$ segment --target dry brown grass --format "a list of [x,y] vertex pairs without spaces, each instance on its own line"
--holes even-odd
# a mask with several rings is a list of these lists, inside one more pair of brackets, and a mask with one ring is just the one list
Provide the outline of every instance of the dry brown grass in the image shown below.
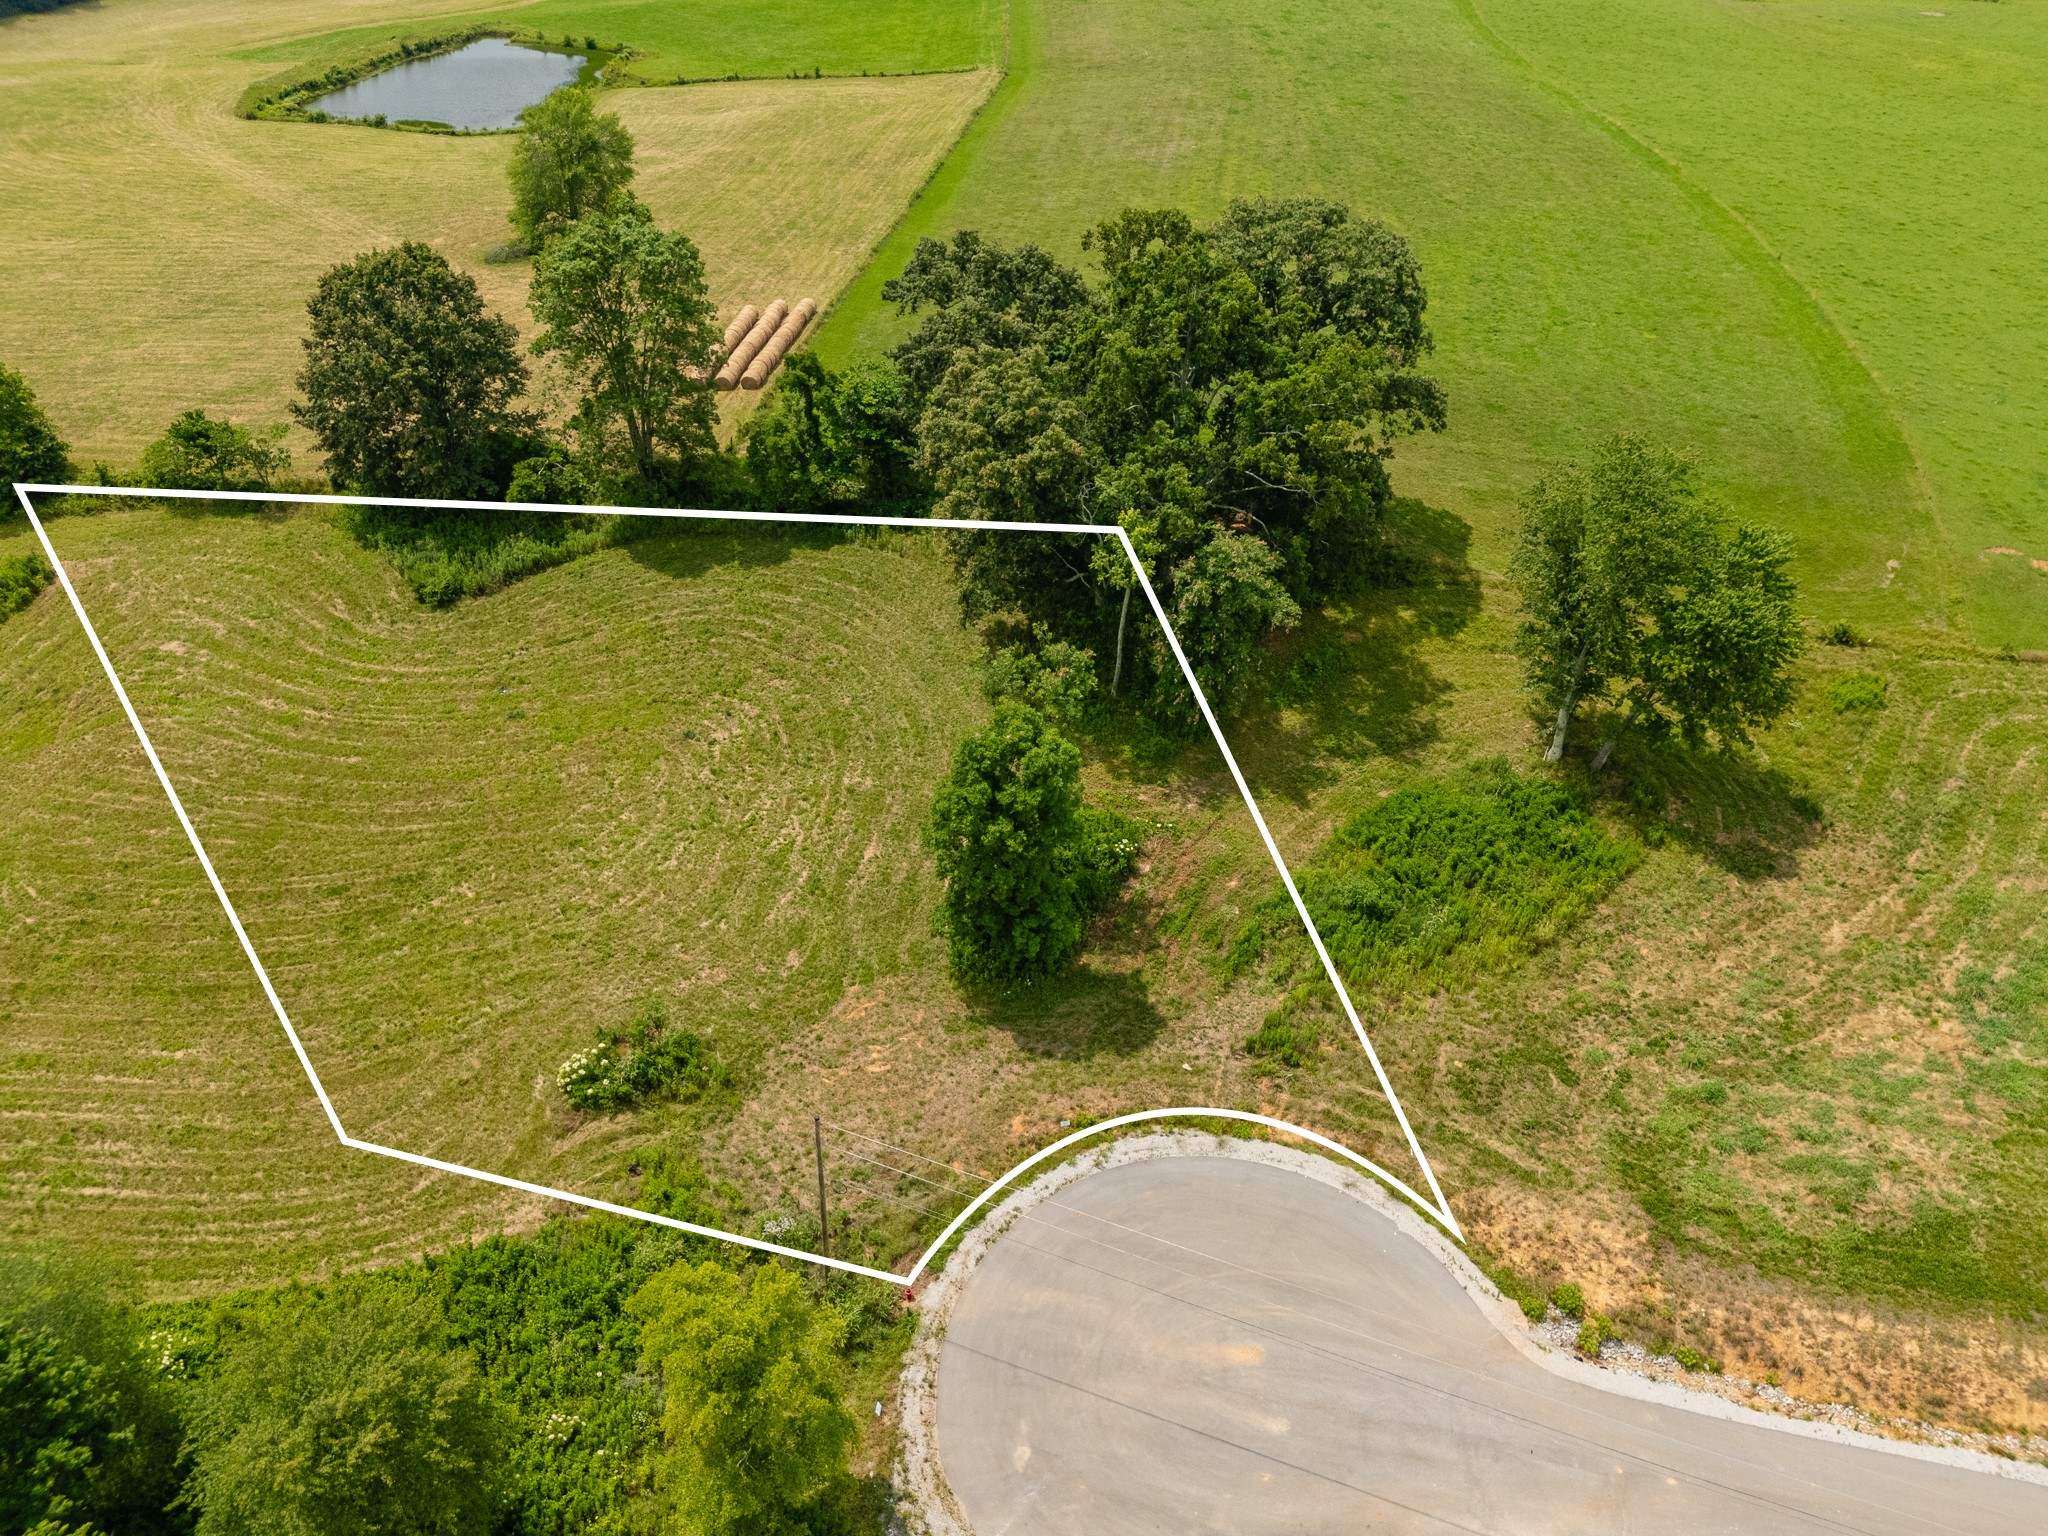
[[[180,409],[197,406],[247,422],[283,420],[298,360],[304,301],[320,271],[355,252],[407,238],[425,240],[477,277],[489,303],[524,327],[528,264],[485,265],[484,253],[509,240],[505,175],[512,138],[417,135],[344,126],[242,121],[231,114],[238,93],[279,66],[229,57],[252,43],[432,13],[436,8],[380,0],[345,6],[227,0],[110,1],[0,27],[0,342],[0,358],[27,375],[80,461],[126,466]],[[836,294],[859,269],[991,88],[984,73],[905,78],[746,82],[614,93],[609,99],[639,141],[639,190],[663,224],[697,240],[723,311],[770,292]]]

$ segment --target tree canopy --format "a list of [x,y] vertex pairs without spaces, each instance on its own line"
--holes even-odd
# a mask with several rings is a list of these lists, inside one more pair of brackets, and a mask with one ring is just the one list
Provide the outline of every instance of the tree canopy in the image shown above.
[[64,483],[70,476],[67,446],[55,432],[24,377],[0,363],[0,488],[4,488],[9,506],[0,512],[0,518],[19,513],[11,487],[18,483]]
[[781,1267],[761,1265],[748,1278],[716,1263],[679,1264],[652,1278],[627,1304],[640,1323],[643,1360],[660,1374],[664,1392],[663,1424],[668,1454],[660,1477],[692,1531],[702,1536],[796,1536],[813,1531],[847,1490],[846,1455],[858,1432],[837,1391],[834,1352],[841,1336],[835,1313],[807,1306],[799,1279]]
[[383,495],[495,499],[501,496],[512,465],[531,445],[532,419],[514,408],[528,378],[511,324],[486,312],[473,278],[457,273],[431,246],[410,241],[339,264],[322,276],[307,309],[312,323],[298,384],[304,398],[290,407],[321,443],[330,477],[340,489]]
[[600,462],[618,462],[642,483],[671,484],[696,460],[716,450],[711,358],[719,338],[699,250],[685,235],[661,232],[645,209],[634,202],[609,213],[584,216],[552,239],[537,258],[529,305],[544,329],[533,344],[536,352],[556,354],[582,384],[585,393],[574,423],[588,457]]
[[1087,808],[1081,799],[1079,751],[1040,710],[1003,697],[989,727],[964,739],[929,808],[922,835],[947,889],[934,924],[948,942],[951,967],[960,980],[1002,988],[1043,978],[1065,966],[1079,949],[1090,919],[1130,871],[1136,847],[1135,830],[1120,816]]
[[1653,737],[1675,735],[1695,745],[1710,734],[1736,744],[1789,709],[1793,688],[1786,668],[1804,649],[1789,569],[1791,543],[1780,533],[1745,525],[1731,528],[1692,460],[1625,433],[1603,443],[1585,467],[1564,466],[1542,477],[1523,499],[1523,521],[1513,562],[1527,616],[1518,639],[1528,685],[1543,709],[1554,712],[1549,760],[1563,757],[1571,721],[1587,700],[1604,700],[1620,711],[1620,729],[1638,727]]
[[[1127,210],[1085,235],[1103,273],[1096,287],[1033,246],[1006,250],[965,231],[949,243],[926,240],[883,294],[923,322],[894,355],[918,412],[919,460],[944,516],[1009,521],[1122,523],[1175,622],[1226,624],[1233,638],[1181,637],[1213,661],[1247,656],[1235,627],[1263,611],[1263,627],[1291,621],[1302,598],[1352,577],[1375,558],[1391,488],[1386,464],[1399,437],[1445,424],[1443,391],[1415,367],[1430,347],[1422,279],[1404,241],[1386,226],[1319,199],[1239,201],[1207,229],[1175,210]],[[958,547],[968,617],[1014,610],[1076,642],[1124,650],[1130,576],[1117,550],[1044,535],[967,535]],[[1153,648],[1148,682],[1163,717],[1186,728],[1194,718],[1176,670]],[[1271,562],[1238,552],[1198,559],[1205,546],[1227,535],[1264,546]],[[1178,583],[1199,578],[1209,590],[1183,608]],[[1219,586],[1240,581],[1253,589],[1226,597]],[[1227,666],[1215,678],[1227,694],[1235,682]]]
[[815,511],[849,507],[903,508],[916,499],[919,487],[914,469],[915,437],[904,378],[886,363],[862,362],[835,374],[807,350],[784,361],[760,409],[741,427],[748,471],[762,503],[774,510]]
[[520,113],[521,134],[507,168],[514,198],[510,218],[528,249],[539,250],[544,242],[580,218],[610,209],[633,181],[633,139],[616,114],[597,113],[589,90],[565,86]]
[[174,1404],[147,1358],[133,1313],[110,1298],[105,1277],[89,1268],[29,1253],[0,1257],[0,1531],[24,1531],[44,1522],[95,1527],[111,1536],[181,1530],[187,1523],[168,1509],[178,1491],[180,1434]]
[[497,1507],[503,1428],[468,1355],[438,1347],[433,1306],[384,1287],[355,1291],[336,1305],[271,1316],[233,1346],[205,1391],[190,1405],[188,1427],[195,1466],[186,1497],[197,1508],[199,1536],[457,1536],[488,1527]]

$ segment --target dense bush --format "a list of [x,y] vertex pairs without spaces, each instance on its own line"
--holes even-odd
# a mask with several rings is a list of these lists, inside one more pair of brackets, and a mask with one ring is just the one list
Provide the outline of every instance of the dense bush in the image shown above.
[[[1518,775],[1501,759],[1454,775],[1412,784],[1353,817],[1323,846],[1299,877],[1298,886],[1332,957],[1352,985],[1398,984],[1417,977],[1445,983],[1508,963],[1566,931],[1637,864],[1641,845],[1602,830],[1575,793],[1549,780]],[[1239,936],[1233,958],[1242,965],[1274,946],[1284,972],[1313,967],[1293,906],[1281,890],[1262,903]]]
[[621,517],[502,509],[447,509],[364,506],[344,509],[343,523],[364,547],[375,549],[391,561],[421,603],[444,608],[462,599],[490,593],[518,579],[620,541],[629,531]]
[[0,1532],[22,1532],[44,1521],[94,1527],[110,1536],[185,1530],[191,1522],[168,1508],[178,1491],[180,1432],[174,1402],[133,1312],[111,1300],[102,1274],[45,1256],[17,1253],[0,1260]]
[[55,432],[23,376],[0,363],[0,494],[4,494],[6,504],[0,507],[0,520],[18,515],[19,509],[12,487],[17,483],[62,483],[70,478],[67,447]]
[[617,1110],[662,1093],[690,1096],[727,1084],[728,1072],[696,1034],[672,1023],[663,1004],[652,1003],[643,1006],[623,1035],[603,1030],[592,1045],[567,1059],[557,1073],[558,1086],[573,1107],[593,1111]]
[[742,427],[747,466],[762,505],[776,511],[859,510],[915,514],[930,499],[915,469],[916,440],[907,387],[899,372],[883,363],[856,363],[843,372],[831,372],[810,352],[798,352],[782,365],[760,408]]
[[1094,700],[1098,686],[1092,652],[1056,639],[1043,625],[1033,633],[1032,643],[1002,646],[991,653],[984,664],[983,689],[991,704],[1011,700],[1037,710],[1058,726],[1071,727],[1080,724]]
[[448,1536],[489,1526],[500,1506],[500,1472],[510,1423],[486,1389],[470,1353],[443,1346],[439,1313],[426,1298],[407,1298],[388,1285],[352,1289],[326,1307],[264,1317],[225,1349],[203,1391],[190,1397],[188,1427],[195,1465],[187,1498],[198,1511],[198,1536],[353,1536],[372,1531],[398,1536]]
[[32,553],[0,561],[0,621],[26,607],[54,578],[53,572],[40,555]]
[[290,461],[281,443],[287,429],[281,424],[254,434],[245,427],[207,416],[201,409],[183,411],[159,438],[144,449],[140,465],[141,483],[152,488],[199,490],[265,490]]
[[1079,948],[1090,918],[1109,899],[1134,867],[1138,842],[1134,825],[1113,813],[1083,809],[1080,782],[1080,753],[1044,716],[1011,700],[998,703],[992,725],[962,741],[949,774],[936,791],[922,833],[947,888],[934,925],[948,941],[952,970],[962,981],[1008,987],[1051,975],[1066,965]]

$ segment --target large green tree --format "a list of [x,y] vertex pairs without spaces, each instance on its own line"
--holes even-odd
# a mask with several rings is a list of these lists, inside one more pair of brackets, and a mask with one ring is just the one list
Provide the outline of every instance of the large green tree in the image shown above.
[[1635,435],[1621,434],[1603,443],[1584,467],[1566,465],[1543,476],[1524,497],[1522,524],[1512,566],[1527,616],[1518,638],[1528,686],[1551,720],[1550,761],[1564,757],[1571,722],[1589,699],[1610,704],[1618,722],[1596,759],[1601,763],[1621,730],[1633,728],[1698,744],[1710,734],[1736,744],[1789,709],[1794,690],[1788,668],[1803,649],[1787,538],[1774,531],[1730,523],[1692,461]]
[[21,1532],[47,1520],[80,1527],[89,1523],[110,1536],[183,1530],[190,1522],[169,1507],[178,1493],[180,1429],[171,1393],[146,1348],[134,1313],[111,1297],[104,1274],[45,1255],[17,1251],[0,1259],[0,1531]]
[[699,251],[685,235],[660,231],[643,206],[633,205],[578,220],[549,242],[537,259],[529,303],[543,330],[534,343],[535,352],[557,355],[581,384],[584,393],[575,424],[590,456],[599,461],[620,460],[640,482],[657,486],[673,482],[696,461],[715,452],[715,408],[710,363],[719,336]]
[[488,1528],[498,1506],[504,1427],[467,1354],[439,1347],[437,1315],[430,1304],[380,1287],[349,1292],[323,1304],[274,1313],[233,1346],[190,1407],[190,1443],[196,1466],[186,1496],[198,1511],[199,1536],[462,1536]]
[[[1183,635],[1192,653],[1237,657],[1236,622],[1263,607],[1269,625],[1284,622],[1303,598],[1352,578],[1377,558],[1391,487],[1386,464],[1399,437],[1444,425],[1443,391],[1415,368],[1430,346],[1420,272],[1399,235],[1334,203],[1294,199],[1239,202],[1207,229],[1175,210],[1128,210],[1088,232],[1083,245],[1099,259],[1103,278],[1095,288],[1030,246],[1007,252],[970,233],[922,245],[886,295],[924,320],[894,355],[920,408],[921,461],[945,515],[996,520],[1121,522],[1170,614],[1183,614],[1176,585],[1199,574],[1209,590],[1184,609],[1187,623],[1233,625],[1232,637]],[[1132,578],[1119,551],[1044,536],[968,538],[958,546],[968,617],[1015,609],[1106,655],[1127,653]],[[1152,647],[1145,680],[1162,719],[1186,728],[1195,718],[1181,680]],[[1207,544],[1226,536],[1255,540],[1277,557],[1270,565],[1232,556],[1198,559]],[[1264,589],[1276,578],[1292,603],[1271,604]],[[1112,691],[1121,691],[1125,665],[1111,661]],[[1251,582],[1244,593],[1221,594],[1219,583]],[[1228,694],[1239,679],[1217,672],[1217,685]]]
[[615,114],[598,113],[590,91],[570,86],[556,91],[520,114],[521,136],[511,155],[508,172],[514,196],[510,218],[525,245],[534,250],[578,219],[610,208],[630,184],[634,174],[632,137]]
[[677,1265],[650,1280],[627,1304],[640,1323],[643,1360],[660,1374],[664,1394],[663,1427],[668,1452],[660,1480],[695,1536],[797,1536],[817,1530],[844,1497],[849,1481],[847,1454],[859,1431],[837,1391],[835,1351],[842,1336],[835,1312],[808,1304],[798,1278],[778,1266],[755,1267],[750,1278],[709,1262]]
[[70,469],[66,444],[58,437],[23,376],[0,363],[0,489],[9,505],[0,509],[0,519],[20,513],[12,488],[17,483],[63,483],[69,479]]
[[485,310],[475,283],[424,243],[412,242],[370,252],[330,269],[320,280],[308,307],[311,325],[298,384],[304,398],[290,407],[321,443],[329,475],[338,487],[370,494],[469,499],[501,498],[512,464],[532,450],[533,419],[514,408],[528,378],[511,324]]

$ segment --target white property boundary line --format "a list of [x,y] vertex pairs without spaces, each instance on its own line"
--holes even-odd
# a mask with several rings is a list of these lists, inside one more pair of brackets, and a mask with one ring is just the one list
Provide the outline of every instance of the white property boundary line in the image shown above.
[[[353,1149],[896,1284],[911,1285],[972,1214],[1023,1172],[1074,1143],[1124,1125],[1172,1117],[1201,1116],[1253,1123],[1309,1139],[1365,1169],[1463,1242],[1463,1234],[1341,978],[1129,538],[1121,525],[1015,522],[718,510],[575,506],[559,504],[94,486],[31,483],[15,485],[15,492],[135,734],[338,1140]],[[1007,1172],[955,1218],[904,1276],[369,1142],[348,1134],[32,503],[31,494],[122,496],[156,499],[492,511],[517,510],[576,515],[597,513],[692,520],[1099,535],[1116,537],[1145,596],[1384,1094],[1434,1199],[1426,1199],[1404,1181],[1365,1157],[1302,1127],[1248,1112],[1213,1108],[1164,1108],[1112,1118],[1053,1143]]]

